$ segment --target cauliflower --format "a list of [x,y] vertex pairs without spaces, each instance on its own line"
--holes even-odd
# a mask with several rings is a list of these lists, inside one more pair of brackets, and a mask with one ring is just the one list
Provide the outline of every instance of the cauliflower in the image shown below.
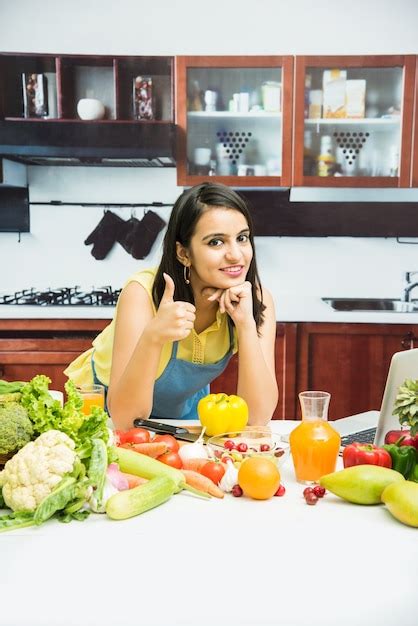
[[28,416],[26,409],[16,402],[0,403],[0,454],[7,454],[18,450],[28,443],[33,438],[33,429],[31,421]]
[[65,475],[72,472],[77,458],[74,441],[64,433],[56,430],[49,430],[42,434],[35,440],[28,443],[6,463],[4,470],[0,474],[0,485],[6,505],[14,511],[25,512],[33,512],[44,498],[49,495],[60,482]]

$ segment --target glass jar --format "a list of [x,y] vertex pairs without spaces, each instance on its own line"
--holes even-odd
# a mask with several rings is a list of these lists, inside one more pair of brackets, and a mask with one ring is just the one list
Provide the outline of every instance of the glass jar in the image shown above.
[[335,471],[341,440],[339,433],[328,423],[328,408],[331,395],[327,392],[317,391],[307,391],[299,394],[302,412],[302,422],[290,434],[290,447],[297,481],[307,484],[312,484],[319,481],[322,476]]

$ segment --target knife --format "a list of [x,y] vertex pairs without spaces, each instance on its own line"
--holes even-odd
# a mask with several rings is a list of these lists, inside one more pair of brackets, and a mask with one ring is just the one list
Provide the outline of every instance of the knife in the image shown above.
[[172,435],[178,439],[191,442],[195,442],[199,437],[201,433],[193,433],[183,427],[173,426],[154,421],[137,418],[133,422],[135,427],[148,429],[159,434],[168,434]]

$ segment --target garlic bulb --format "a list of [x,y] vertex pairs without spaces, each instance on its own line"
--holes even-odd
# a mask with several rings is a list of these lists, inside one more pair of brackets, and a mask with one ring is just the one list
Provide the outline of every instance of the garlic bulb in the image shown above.
[[227,467],[226,471],[219,484],[219,486],[223,491],[227,493],[231,492],[233,488],[238,482],[238,469],[236,468],[231,460],[227,460]]

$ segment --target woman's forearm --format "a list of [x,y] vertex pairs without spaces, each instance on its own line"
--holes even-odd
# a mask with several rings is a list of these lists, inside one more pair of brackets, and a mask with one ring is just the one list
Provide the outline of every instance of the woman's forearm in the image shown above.
[[110,386],[108,404],[113,422],[118,429],[126,429],[133,427],[133,419],[138,418],[146,419],[150,416],[152,408],[154,386],[163,344],[153,339],[150,333],[144,331],[138,341],[134,351],[120,379]]
[[245,399],[249,408],[250,424],[266,424],[271,418],[278,401],[278,391],[276,378],[267,364],[261,347],[255,323],[238,329],[239,350],[238,355],[238,379],[237,394]]

